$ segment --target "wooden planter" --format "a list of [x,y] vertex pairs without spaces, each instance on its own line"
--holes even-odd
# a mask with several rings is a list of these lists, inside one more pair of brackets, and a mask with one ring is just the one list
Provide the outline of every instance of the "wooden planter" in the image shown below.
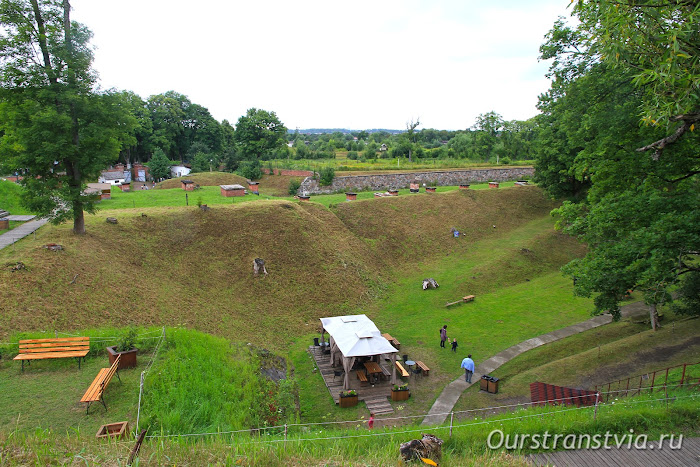
[[108,352],[110,367],[116,359],[117,355],[121,355],[121,358],[118,369],[131,368],[136,367],[137,361],[137,356],[138,349],[135,348],[131,350],[122,352],[116,352],[116,346],[110,347],[105,347]]
[[96,439],[103,439],[116,438],[118,439],[123,438],[126,436],[128,428],[128,421],[123,421],[125,422],[120,422],[104,425],[100,427],[96,435]]
[[355,406],[358,404],[358,397],[359,396],[356,395],[352,396],[341,396],[339,400],[339,404],[341,408],[347,408]]
[[410,395],[410,391],[408,390],[402,390],[396,391],[392,389],[391,392],[391,400],[394,401],[405,401],[409,399]]

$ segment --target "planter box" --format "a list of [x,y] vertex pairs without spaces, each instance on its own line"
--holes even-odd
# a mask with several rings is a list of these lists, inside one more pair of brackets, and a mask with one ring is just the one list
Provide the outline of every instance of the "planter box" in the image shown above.
[[358,404],[358,396],[356,395],[354,396],[344,396],[346,397],[341,396],[339,400],[339,404],[341,408],[347,408],[355,406]]
[[95,438],[102,439],[116,438],[118,439],[123,438],[126,436],[128,428],[128,421],[120,422],[100,426]]
[[405,401],[409,399],[410,395],[410,391],[406,390],[396,391],[392,389],[391,392],[391,400],[394,401]]
[[116,345],[111,347],[106,347],[109,357],[110,367],[116,359],[117,355],[121,355],[121,358],[118,369],[131,368],[136,367],[137,361],[136,354],[137,356],[138,349],[133,349],[128,351],[122,352],[116,352]]

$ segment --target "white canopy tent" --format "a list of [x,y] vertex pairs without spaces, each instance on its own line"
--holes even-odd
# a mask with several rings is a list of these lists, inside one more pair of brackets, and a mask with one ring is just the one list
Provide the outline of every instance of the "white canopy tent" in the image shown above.
[[350,388],[349,381],[349,374],[357,358],[361,356],[372,356],[386,354],[392,354],[392,372],[391,383],[396,384],[396,369],[395,364],[397,351],[381,334],[378,328],[365,314],[357,315],[321,318],[322,329],[330,335],[331,364],[335,365],[337,360],[342,359],[342,364],[345,371],[344,386],[346,390]]

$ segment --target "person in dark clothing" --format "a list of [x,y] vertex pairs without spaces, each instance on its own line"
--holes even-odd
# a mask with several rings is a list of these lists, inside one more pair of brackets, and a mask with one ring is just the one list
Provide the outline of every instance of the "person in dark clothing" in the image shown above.
[[446,328],[447,330],[447,325],[444,325],[440,330],[440,339],[441,337],[440,347],[445,348],[445,342],[447,339],[447,333]]
[[455,353],[458,346],[457,340],[458,339],[454,338],[451,345],[451,350]]

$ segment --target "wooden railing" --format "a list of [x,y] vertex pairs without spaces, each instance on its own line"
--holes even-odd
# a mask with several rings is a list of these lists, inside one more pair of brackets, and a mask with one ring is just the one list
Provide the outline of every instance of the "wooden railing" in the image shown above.
[[700,362],[694,363],[686,363],[647,373],[620,380],[610,382],[595,386],[594,391],[603,393],[600,397],[606,402],[611,398],[637,395],[647,391],[652,394],[654,390],[665,389],[672,389],[684,386],[700,386]]

